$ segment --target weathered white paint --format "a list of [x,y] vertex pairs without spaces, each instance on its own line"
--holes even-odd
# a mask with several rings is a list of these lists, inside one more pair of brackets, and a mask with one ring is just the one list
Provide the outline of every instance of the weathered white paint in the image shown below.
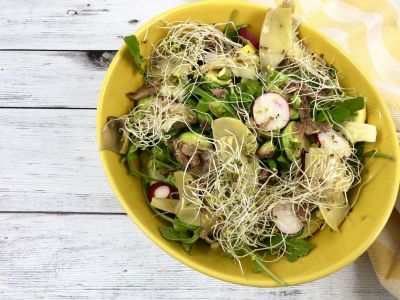
[[96,110],[41,109],[0,109],[0,211],[54,211],[97,212],[123,212],[113,194],[100,165],[95,132],[95,126]]
[[[123,36],[131,33],[143,22],[163,10],[192,0],[161,1],[85,0],[50,1],[36,0],[2,0],[0,4],[0,51],[0,68],[0,299],[212,299],[392,299],[390,295],[380,286],[366,256],[333,275],[321,280],[301,286],[277,289],[261,289],[238,286],[211,279],[182,265],[159,249],[140,232],[127,216],[109,214],[123,212],[111,191],[100,165],[95,137],[95,110],[47,109],[42,108],[96,108],[98,91],[111,55],[102,51],[119,49]],[[52,51],[13,51],[23,49]],[[89,50],[85,51],[55,51],[51,50]],[[39,109],[20,109],[32,107]],[[103,214],[86,214],[95,212]]]
[[144,22],[163,11],[184,3],[193,2],[193,0],[176,0],[172,1],[148,0],[143,1],[137,0],[68,0],[64,1],[54,0],[1,0],[0,5],[0,49],[40,49],[63,50],[114,50],[119,49],[122,43],[122,36],[130,34]]
[[355,263],[324,279],[300,286],[284,288],[265,289],[246,287],[225,283],[205,276],[182,265],[159,249],[143,235],[127,216],[90,215],[0,214],[0,299],[30,299],[34,298],[53,299],[69,298],[80,299],[303,299],[392,299],[386,291],[380,287],[367,257],[365,255]]
[[88,108],[96,108],[97,104],[97,95],[107,68],[115,52],[91,51],[84,52],[78,51],[71,52],[59,51],[0,51],[0,107],[65,107]]

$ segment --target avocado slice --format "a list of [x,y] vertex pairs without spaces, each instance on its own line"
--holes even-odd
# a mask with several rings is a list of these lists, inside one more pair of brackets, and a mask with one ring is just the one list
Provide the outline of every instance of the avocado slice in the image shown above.
[[365,123],[367,115],[366,107],[364,105],[364,108],[356,112],[354,117],[353,115],[350,120],[350,121],[360,123]]
[[143,98],[137,101],[137,106],[144,106],[148,105],[153,102],[155,98],[153,97],[155,96],[150,96]]
[[220,70],[212,69],[207,72],[204,78],[207,81],[216,86],[221,86],[228,85],[232,80],[232,75],[230,69],[229,69],[225,67]]
[[213,147],[209,140],[204,136],[203,135],[191,132],[183,132],[178,138],[179,141],[185,144],[192,145],[196,145],[202,146],[207,148],[211,148]]
[[291,161],[293,161],[297,159],[301,156],[302,152],[305,147],[306,140],[301,138],[298,132],[295,131],[295,126],[297,122],[292,121],[287,124],[282,133],[284,135],[281,137],[282,145],[287,156]]
[[354,143],[363,141],[366,142],[372,142],[370,143],[376,142],[377,130],[375,125],[347,121],[342,124],[342,125],[339,129],[346,137],[350,142]]

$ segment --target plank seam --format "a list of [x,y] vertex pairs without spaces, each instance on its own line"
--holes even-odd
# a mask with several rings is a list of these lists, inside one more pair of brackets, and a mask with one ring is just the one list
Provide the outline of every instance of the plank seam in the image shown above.
[[29,214],[50,215],[119,215],[124,216],[128,215],[126,213],[110,212],[78,212],[52,211],[0,211],[0,214]]
[[94,110],[98,109],[95,107],[76,107],[58,106],[53,106],[55,107],[49,106],[36,107],[26,106],[0,106],[0,109],[49,109],[68,110]]

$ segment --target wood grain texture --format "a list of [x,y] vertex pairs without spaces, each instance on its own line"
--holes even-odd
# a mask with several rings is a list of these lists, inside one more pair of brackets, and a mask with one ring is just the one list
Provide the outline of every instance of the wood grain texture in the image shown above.
[[0,107],[51,107],[96,108],[97,104],[97,97],[105,72],[115,53],[107,51],[89,51],[85,52],[77,51],[70,52],[60,51],[0,51]]
[[183,3],[192,2],[191,0],[178,0],[170,1],[148,0],[144,1],[106,0],[99,1],[93,0],[68,0],[64,1],[54,0],[2,0],[0,6],[0,49],[35,49],[58,50],[114,50],[119,49],[122,43],[122,36],[130,34],[144,22],[161,12]]
[[114,52],[105,50],[115,50],[121,48],[123,36],[131,33],[146,20],[166,9],[192,0],[163,1],[159,0],[135,1],[113,0],[2,0],[0,4],[0,170],[0,299],[266,299],[393,299],[379,284],[366,256],[329,277],[306,285],[276,289],[262,289],[237,286],[212,279],[186,267],[167,255],[144,236],[123,212],[111,190],[100,164],[95,135],[95,111],[98,91],[108,65]]
[[19,214],[0,214],[0,286],[0,299],[62,299],[66,298],[83,299],[306,299],[394,299],[378,284],[374,273],[366,256],[335,274],[321,280],[304,285],[285,288],[264,289],[239,286],[212,279],[188,268],[167,255],[148,240],[126,216],[110,216]]
[[45,211],[88,212],[119,212],[123,211],[113,194],[101,167],[95,134],[96,110],[20,109],[0,109],[0,211]]

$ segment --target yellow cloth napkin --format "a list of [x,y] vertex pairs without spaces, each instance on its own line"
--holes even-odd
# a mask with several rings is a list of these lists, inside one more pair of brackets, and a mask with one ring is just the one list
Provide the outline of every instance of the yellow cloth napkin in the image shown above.
[[[397,131],[400,132],[400,0],[296,0],[296,14],[302,21],[313,25],[338,43],[367,74],[374,83],[386,101],[396,126]],[[368,251],[370,258],[379,280],[384,287],[400,300],[400,200],[398,199],[396,206],[388,223],[381,234]],[[266,0],[252,0],[270,7],[274,7],[282,1]]]

